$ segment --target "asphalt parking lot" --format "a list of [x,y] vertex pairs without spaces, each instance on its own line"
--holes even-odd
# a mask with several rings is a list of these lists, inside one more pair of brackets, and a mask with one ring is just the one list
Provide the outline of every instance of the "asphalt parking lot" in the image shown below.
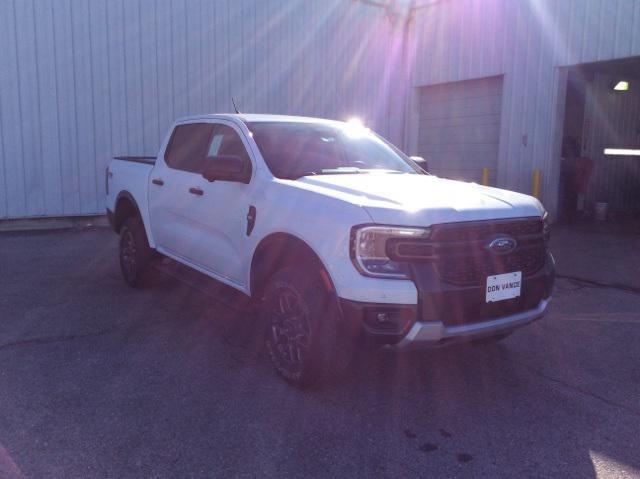
[[[0,477],[118,477],[554,477],[640,477],[640,293],[561,278],[548,317],[515,333],[499,346],[482,348],[468,346],[399,355],[378,352],[362,355],[345,378],[303,392],[290,388],[276,376],[264,354],[235,334],[244,314],[168,277],[160,277],[154,287],[139,292],[126,287],[117,269],[117,237],[107,229],[3,234],[0,238]],[[563,264],[584,268],[589,255],[598,255],[598,264],[609,276],[618,269],[635,282],[640,275],[617,250],[581,252],[585,259],[568,258],[576,248],[559,243],[559,271],[572,276]],[[570,232],[558,235],[562,241],[572,241]],[[601,277],[598,269],[591,271],[594,281]]]

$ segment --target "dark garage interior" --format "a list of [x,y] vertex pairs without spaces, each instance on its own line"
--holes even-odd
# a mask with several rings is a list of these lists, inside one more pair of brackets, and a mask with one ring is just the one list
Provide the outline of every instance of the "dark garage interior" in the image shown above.
[[640,213],[640,57],[595,63],[571,67],[568,74],[559,195],[559,219],[564,220],[587,218],[618,220],[637,219]]

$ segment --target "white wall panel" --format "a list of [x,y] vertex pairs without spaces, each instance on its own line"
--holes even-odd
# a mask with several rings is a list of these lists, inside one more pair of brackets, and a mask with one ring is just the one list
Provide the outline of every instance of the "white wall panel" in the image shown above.
[[7,216],[19,216],[28,214],[25,181],[25,163],[23,154],[21,125],[22,125],[22,111],[20,98],[19,75],[17,56],[17,42],[15,10],[11,2],[0,2],[0,52],[4,53],[1,64],[0,73],[0,106],[3,112],[0,118],[2,125],[2,150],[4,170],[4,178],[3,193]]
[[156,60],[156,67],[155,78],[157,83],[158,93],[158,141],[156,144],[160,145],[161,139],[172,120],[176,117],[175,112],[175,99],[173,95],[173,70],[171,50],[172,46],[171,17],[171,0],[158,0],[154,2],[155,10],[155,34],[156,46],[155,50]]
[[77,99],[75,115],[77,138],[77,147],[76,160],[78,172],[78,194],[81,213],[86,214],[97,210],[98,204],[97,184],[96,180],[100,171],[96,166],[95,132],[94,117],[94,98],[93,94],[94,84],[93,80],[91,38],[92,32],[90,27],[89,6],[88,2],[71,2],[72,10],[72,48],[73,54],[75,95]]
[[[17,77],[19,86],[18,94],[20,109],[19,127],[21,131],[22,154],[26,157],[39,158],[41,154],[39,103],[38,84],[38,56],[36,47],[33,5],[29,2],[16,2],[15,7]],[[42,182],[42,171],[40,162],[25,162],[23,166],[26,209],[29,215],[43,214],[44,206],[43,189],[38,187]]]
[[[89,28],[90,57],[89,61],[91,69],[91,96],[89,100],[92,104],[93,152],[93,169],[95,176],[92,181],[95,186],[95,197],[86,203],[92,203],[94,210],[101,207],[100,200],[105,194],[105,186],[103,177],[104,167],[107,163],[111,152],[112,132],[110,98],[109,46],[107,24],[107,8],[104,2],[98,2],[93,5],[89,12],[88,28]],[[85,161],[90,161],[92,157],[88,157]],[[45,156],[43,162],[48,162]]]
[[41,147],[39,161],[33,162],[42,166],[42,179],[41,187],[43,198],[44,215],[55,214],[57,206],[62,204],[61,173],[58,111],[58,89],[55,73],[55,53],[53,15],[51,5],[43,5],[39,8],[34,10],[34,23],[39,26],[36,30],[37,74],[38,88],[37,92],[39,107],[38,111],[40,130],[38,134]]

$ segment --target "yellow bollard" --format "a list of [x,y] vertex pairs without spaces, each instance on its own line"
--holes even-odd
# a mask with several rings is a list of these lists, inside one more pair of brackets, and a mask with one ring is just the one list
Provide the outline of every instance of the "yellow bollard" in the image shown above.
[[540,199],[541,174],[541,172],[538,168],[533,170],[532,181],[532,194],[535,198]]
[[488,186],[489,184],[489,168],[486,168],[486,167],[482,169],[482,179],[481,184],[485,186]]

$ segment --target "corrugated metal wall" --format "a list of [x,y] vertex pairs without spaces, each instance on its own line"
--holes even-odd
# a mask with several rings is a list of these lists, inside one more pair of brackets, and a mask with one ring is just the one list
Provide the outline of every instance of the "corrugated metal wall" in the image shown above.
[[640,0],[446,0],[418,11],[412,21],[412,44],[408,56],[411,82],[401,80],[401,20],[393,28],[383,10],[350,0],[0,0],[0,218],[98,213],[103,210],[103,168],[113,154],[153,154],[171,120],[192,113],[231,111],[229,98],[236,95],[244,111],[302,114],[338,118],[356,114],[399,145],[415,147],[417,123],[416,95],[411,94],[411,117],[404,114],[406,84],[416,87],[504,74],[497,184],[529,193],[532,168],[542,168],[544,203],[554,211],[559,169],[560,134],[567,71],[561,66],[640,55]]
[[[530,193],[532,169],[543,169],[543,201],[552,212],[556,208],[561,134],[566,70],[562,66],[640,55],[640,1],[634,0],[445,0],[432,6],[418,11],[413,23],[415,43],[412,47],[413,74],[412,83],[414,87],[504,74],[501,134],[498,165],[498,185]],[[408,137],[413,149],[416,143],[417,104],[414,91]]]
[[402,88],[396,88],[401,35],[395,31],[381,9],[345,0],[0,0],[0,218],[103,213],[103,171],[110,158],[117,154],[154,154],[171,121],[177,117],[204,112],[230,112],[230,96],[235,96],[242,111],[310,115],[341,119],[356,114],[393,141],[402,136],[401,121]]

